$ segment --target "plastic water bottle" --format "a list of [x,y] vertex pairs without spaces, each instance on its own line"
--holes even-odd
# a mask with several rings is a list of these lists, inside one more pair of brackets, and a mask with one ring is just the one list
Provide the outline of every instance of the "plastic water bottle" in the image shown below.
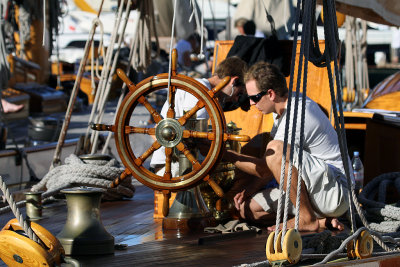
[[364,168],[361,160],[359,156],[359,152],[358,151],[354,151],[352,162],[353,172],[355,180],[355,189],[356,193],[360,193],[363,187],[364,179]]

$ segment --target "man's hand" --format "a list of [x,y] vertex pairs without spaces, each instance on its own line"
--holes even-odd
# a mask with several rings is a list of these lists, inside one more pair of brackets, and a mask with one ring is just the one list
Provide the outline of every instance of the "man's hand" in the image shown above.
[[235,207],[238,211],[240,208],[240,204],[243,203],[243,202],[245,198],[245,191],[247,190],[244,190],[236,194],[234,198],[233,198],[235,206]]

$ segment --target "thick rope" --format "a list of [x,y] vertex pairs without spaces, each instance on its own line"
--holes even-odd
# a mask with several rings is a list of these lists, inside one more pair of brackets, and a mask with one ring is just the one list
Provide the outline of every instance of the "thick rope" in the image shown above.
[[136,69],[140,71],[146,71],[147,67],[150,65],[152,57],[151,36],[152,36],[151,32],[152,30],[156,40],[157,52],[159,52],[159,43],[156,29],[155,25],[155,21],[153,1],[138,1],[138,22],[136,30],[136,37],[134,41],[134,47],[133,45],[134,55],[133,59],[131,62],[132,66]]
[[[380,223],[370,223],[369,227],[373,230],[386,233],[399,231],[400,225],[400,207],[385,204],[386,192],[386,186],[389,184],[395,186],[398,192],[400,192],[400,172],[389,173],[380,175],[375,178],[366,185],[361,193],[358,198],[360,202],[363,206],[366,212],[370,215],[374,215],[379,217],[384,221]],[[378,201],[373,200],[376,194],[378,194]],[[379,188],[379,191],[374,189]]]
[[107,189],[103,195],[103,200],[116,200],[124,198],[129,198],[133,197],[135,189],[131,182],[131,178],[126,179],[116,188],[110,188],[111,182],[123,172],[124,168],[120,167],[117,161],[113,159],[109,161],[105,160],[82,160],[77,156],[72,154],[65,159],[65,164],[57,167],[48,172],[39,183],[33,186],[31,190],[35,192],[47,190],[45,197],[48,197],[57,193],[62,189],[69,187],[80,186],[89,186],[103,188]]
[[[280,196],[278,199],[277,213],[276,220],[276,228],[274,238],[274,244],[276,244],[276,240],[279,233],[280,217],[281,212],[282,214],[282,200],[285,169],[286,167],[286,155],[288,140],[288,132],[289,131],[285,130],[284,138],[283,151],[281,168],[280,181],[279,190],[280,188]],[[298,0],[296,15],[295,33],[293,42],[292,51],[291,69],[289,86],[288,99],[292,99],[293,86],[295,59],[297,43],[298,31],[298,27],[300,15],[300,8],[301,0]],[[287,115],[286,113],[285,129],[289,129],[289,125],[292,101],[288,101],[286,111]]]
[[1,176],[0,175],[0,179],[1,189],[5,198],[9,204],[10,208],[17,219],[20,225],[29,238],[35,242],[40,243],[40,240],[34,232],[29,225],[29,223],[24,219],[17,206],[15,201],[14,200]]

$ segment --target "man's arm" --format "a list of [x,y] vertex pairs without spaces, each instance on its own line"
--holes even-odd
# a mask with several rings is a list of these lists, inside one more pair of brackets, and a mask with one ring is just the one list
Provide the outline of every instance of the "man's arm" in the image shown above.
[[266,162],[266,158],[264,157],[259,158],[251,156],[241,154],[231,150],[226,150],[224,154],[223,159],[232,163],[240,170],[249,174],[257,177],[263,179],[266,183],[270,181],[273,177],[271,171],[270,171]]

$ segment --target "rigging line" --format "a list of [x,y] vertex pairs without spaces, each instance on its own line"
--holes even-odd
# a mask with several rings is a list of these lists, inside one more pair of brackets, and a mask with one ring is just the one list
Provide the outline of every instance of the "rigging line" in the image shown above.
[[46,30],[47,24],[46,7],[46,0],[43,0],[43,31],[42,42],[42,46],[45,46]]
[[[341,90],[340,86],[341,86],[338,67],[336,46],[337,42],[333,38],[338,36],[337,31],[336,10],[334,1],[330,1],[329,3],[324,2],[324,8],[328,13],[327,22],[324,26],[328,49],[325,49],[326,54],[328,59],[327,66],[329,82],[331,94],[331,98],[334,111],[335,124],[338,134],[338,138],[341,155],[347,180],[347,185],[348,189],[353,193],[354,193],[350,179],[350,174],[349,159],[347,147],[347,142],[345,132]],[[338,103],[335,103],[335,94],[334,87],[333,78],[330,61],[333,59],[336,82]],[[350,204],[349,206],[352,228],[352,233],[355,229],[355,222],[352,205]],[[339,122],[337,110],[337,106],[339,107],[340,117],[340,127]],[[350,192],[348,191],[349,204],[351,203]]]
[[[60,164],[61,160],[60,158],[61,150],[64,144],[65,139],[67,130],[68,129],[73,109],[80,85],[81,80],[83,76],[84,69],[84,65],[85,65],[88,57],[91,40],[93,40],[96,27],[93,25],[88,37],[84,50],[84,54],[79,67],[74,86],[72,90],[65,117],[60,135],[57,144],[56,148],[51,165],[50,166],[50,170],[55,167],[56,164]],[[102,0],[97,15],[99,17],[103,6],[104,0]]]
[[[113,50],[120,23],[123,10],[124,1],[121,1],[119,6],[117,15],[116,16],[116,20],[114,24],[109,47],[104,61],[100,79],[97,87],[97,91],[92,107],[91,113],[89,117],[87,130],[84,141],[85,145],[89,139],[89,133],[91,129],[90,125],[97,122],[97,116],[96,116],[100,109],[99,105],[101,102],[102,96],[104,92],[105,85],[104,85],[109,74],[109,71]],[[95,138],[95,135],[99,132],[95,131],[93,135],[91,135],[90,140],[91,144],[95,144],[93,142]]]
[[[127,83],[123,83],[121,93],[117,103],[116,110],[119,110],[119,106],[120,107],[125,95],[127,87]],[[102,154],[105,154],[109,143],[111,140],[113,133],[113,132],[109,131],[105,143],[103,147]],[[132,59],[134,55],[134,48],[135,44],[136,43],[132,42],[128,58],[128,62],[132,62]],[[131,70],[130,65],[128,65],[125,71],[127,75],[128,78]],[[137,33],[138,25],[138,20],[135,21],[136,25],[134,27],[136,30]],[[115,124],[117,115],[117,111],[114,116],[113,123],[114,124]],[[134,36],[136,34],[135,32]]]
[[[292,98],[295,63],[295,58],[297,45],[298,31],[298,26],[300,19],[301,0],[298,0],[297,4],[296,15],[296,20],[294,38],[292,46],[292,55],[291,64],[290,79],[289,84],[288,99]],[[278,199],[278,203],[276,221],[276,226],[274,238],[274,243],[276,246],[276,240],[279,233],[280,216],[282,207],[282,199],[281,201],[282,195],[281,195],[283,188],[285,168],[285,164],[281,164],[280,184],[279,187],[280,196]],[[286,155],[288,135],[288,131],[285,131],[284,138],[283,151],[282,162],[284,162]],[[286,110],[287,114],[285,125],[285,129],[289,128],[290,113],[291,105],[291,101],[288,102]]]
[[[294,154],[295,139],[297,131],[297,127],[298,111],[300,92],[301,83],[301,79],[303,76],[303,94],[302,99],[303,109],[301,115],[301,120],[304,121],[305,109],[306,90],[307,84],[307,77],[308,57],[309,53],[308,49],[308,45],[310,37],[310,23],[314,16],[312,12],[313,8],[308,8],[307,3],[304,8],[305,12],[303,17],[305,21],[304,23],[303,21],[305,32],[302,36],[301,43],[297,82],[293,116],[291,138],[290,155],[289,166],[288,170],[286,191],[285,200],[284,222],[282,232],[282,236],[286,234],[288,212],[290,199],[289,198],[291,188],[292,170]],[[304,132],[300,131],[300,139],[304,139]],[[298,157],[302,156],[302,147],[300,147]],[[301,187],[297,189],[297,197],[299,197]],[[302,169],[300,162],[296,169]],[[296,207],[296,214],[298,210],[299,212],[300,205]],[[311,1],[311,5],[315,5],[315,2]],[[298,177],[298,181],[302,178]]]
[[[177,1],[178,0],[174,0],[174,9],[173,16],[171,33],[169,57],[169,62],[168,81],[168,94],[170,94],[171,81],[172,69],[171,67],[172,63],[172,58],[173,42],[175,26],[176,15]],[[169,104],[171,104],[171,100],[170,98]]]
[[[123,22],[121,35],[120,33],[117,45],[117,49],[114,55],[113,61],[111,67],[105,86],[104,92],[103,94],[103,98],[101,99],[100,108],[96,122],[98,123],[101,122],[104,115],[106,104],[111,88],[112,81],[115,70],[117,66],[121,45],[123,38],[124,37],[127,24],[130,11],[131,1],[129,1],[126,7],[125,14],[125,18]],[[100,132],[96,131],[94,136],[94,140],[91,153],[94,154],[97,150],[97,145],[99,133]]]
[[260,0],[262,3],[263,4],[266,15],[267,20],[270,24],[271,30],[272,35],[276,37],[277,37],[277,33],[275,27],[275,23],[273,18],[269,13],[265,4],[263,0]]
[[[298,176],[297,187],[296,204],[295,229],[298,229],[299,224],[299,220],[300,214],[299,214],[301,202],[300,201],[302,181],[302,174],[304,142],[305,115],[306,106],[307,90],[307,81],[309,54],[309,48],[310,38],[312,38],[311,31],[312,30],[311,26],[315,16],[315,9],[311,9],[311,15],[308,16],[309,20],[305,24],[305,28],[306,32],[304,37],[304,44],[305,48],[304,49],[305,53],[304,60],[304,67],[303,74],[304,72],[303,83],[303,90],[301,114],[300,129],[299,151],[298,156]],[[301,83],[301,78],[299,75],[297,83]],[[296,90],[296,95],[299,94],[299,90]],[[315,8],[315,3],[313,0],[312,4]],[[292,139],[293,144],[295,139]],[[296,101],[298,97],[297,95]]]
[[5,182],[3,180],[2,176],[0,176],[0,187],[13,213],[18,221],[19,224],[30,239],[39,244],[41,244],[41,241],[34,231],[32,229],[28,221],[24,219],[24,218],[17,206],[15,201],[13,197],[10,193],[7,187]]
[[[290,90],[289,88],[290,97],[291,95],[290,91],[292,91],[293,85],[294,75],[295,59],[293,55],[297,54],[296,53],[297,45],[298,33],[298,29],[300,18],[301,4],[301,0],[298,0],[297,4],[296,15],[294,38],[292,48],[292,53],[291,70],[289,86]],[[297,213],[295,217],[295,229],[298,229],[299,221],[299,217],[298,212],[295,213]],[[297,199],[296,206],[299,206],[300,199]]]

